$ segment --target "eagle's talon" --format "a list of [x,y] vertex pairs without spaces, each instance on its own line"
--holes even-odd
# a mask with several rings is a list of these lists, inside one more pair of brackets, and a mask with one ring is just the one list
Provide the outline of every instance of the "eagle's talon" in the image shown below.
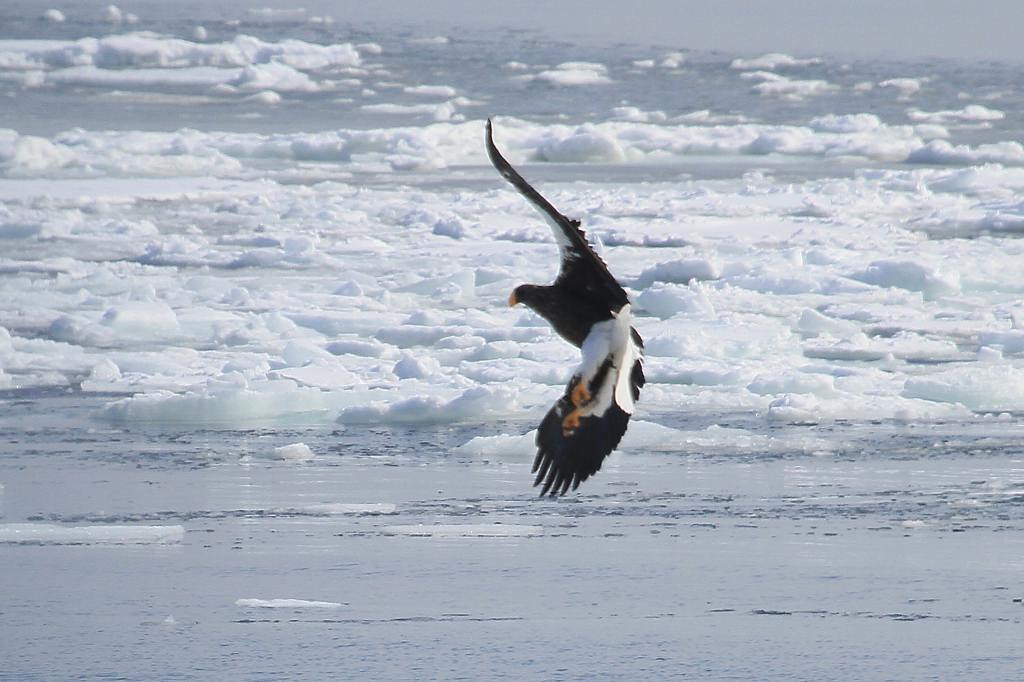
[[580,421],[580,414],[579,410],[573,410],[564,418],[562,422],[563,436],[568,437],[579,427]]
[[592,401],[592,395],[588,389],[585,381],[581,380],[573,389],[570,395],[570,399],[573,405],[577,407],[587,404]]

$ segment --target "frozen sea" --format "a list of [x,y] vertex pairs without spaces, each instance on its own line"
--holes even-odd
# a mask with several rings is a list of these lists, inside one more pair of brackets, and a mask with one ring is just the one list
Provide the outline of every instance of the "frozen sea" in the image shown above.
[[[357,12],[323,1],[301,7],[219,3],[53,4],[14,0],[0,8],[0,679],[35,679],[1016,679],[1024,667],[1024,84],[1019,64],[778,50],[757,52],[568,35],[532,24]],[[586,232],[632,297],[646,348],[647,385],[629,433],[598,475],[562,499],[538,499],[531,487],[532,430],[571,374],[578,355],[531,312],[504,304],[516,284],[548,282],[558,267],[549,229],[488,164],[482,142],[486,116],[511,161]]]

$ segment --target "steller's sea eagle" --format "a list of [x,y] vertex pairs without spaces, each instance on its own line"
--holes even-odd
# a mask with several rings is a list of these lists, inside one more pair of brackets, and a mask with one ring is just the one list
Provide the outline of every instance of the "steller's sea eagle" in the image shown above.
[[486,123],[486,148],[492,164],[543,216],[552,228],[561,256],[560,271],[552,285],[523,284],[515,288],[508,300],[510,306],[522,303],[548,321],[559,335],[582,351],[582,361],[570,380],[563,395],[548,412],[539,426],[536,439],[538,450],[533,466],[534,486],[543,484],[541,495],[562,495],[571,487],[575,490],[579,484],[600,469],[603,461],[619,444],[645,381],[642,366],[642,338],[631,325],[631,309],[626,293],[588,243],[578,221],[563,216],[511,166],[494,145],[491,120]]

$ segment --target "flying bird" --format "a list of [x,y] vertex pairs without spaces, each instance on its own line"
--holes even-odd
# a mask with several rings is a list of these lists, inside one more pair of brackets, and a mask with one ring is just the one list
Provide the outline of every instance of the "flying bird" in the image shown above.
[[523,304],[547,320],[561,337],[581,350],[583,360],[572,376],[563,395],[548,412],[539,426],[536,439],[538,450],[533,466],[534,485],[543,485],[541,495],[562,496],[571,486],[572,490],[600,469],[604,460],[619,444],[645,381],[642,367],[643,341],[632,325],[631,307],[626,293],[588,243],[578,221],[564,216],[518,173],[501,154],[494,143],[491,122],[488,118],[486,126],[486,148],[492,164],[542,215],[551,227],[560,251],[561,261],[559,273],[552,285],[524,284],[516,287],[508,299],[509,306]]

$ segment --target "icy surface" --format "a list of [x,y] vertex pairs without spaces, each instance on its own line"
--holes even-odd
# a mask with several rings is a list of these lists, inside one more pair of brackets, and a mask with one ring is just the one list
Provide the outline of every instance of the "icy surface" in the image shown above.
[[278,459],[287,460],[296,460],[303,461],[313,459],[314,455],[308,446],[302,442],[288,445],[276,447],[273,451],[273,456]]
[[544,526],[534,525],[472,524],[417,524],[415,525],[401,525],[384,527],[382,531],[385,535],[402,535],[416,537],[429,537],[442,538],[465,537],[496,538],[521,537],[530,537],[544,534]]
[[[703,53],[670,46],[574,43],[571,36],[355,22],[320,1],[302,7],[197,6],[184,17],[173,3],[51,5],[22,0],[0,6],[0,565],[0,659],[11,678],[322,677],[325,669],[360,678],[788,678],[1015,678],[1021,669],[1022,429],[1024,410],[1024,98],[1018,68],[994,63],[861,61],[784,50]],[[548,282],[559,266],[551,231],[488,165],[481,139],[486,115],[509,158],[567,215],[581,219],[589,239],[629,292],[646,351],[646,384],[629,432],[598,475],[562,501],[535,500],[529,486],[536,427],[580,359],[536,314],[504,305],[516,284]]]
[[9,523],[0,525],[0,543],[52,544],[63,545],[108,545],[180,542],[184,534],[184,529],[181,525],[163,526],[138,526],[108,525],[71,526],[31,523]]
[[[738,678],[844,678],[837,665],[871,679],[959,674],[1010,679],[1019,671],[1021,614],[1018,558],[1024,550],[1024,455],[1020,425],[1011,418],[952,424],[764,426],[751,416],[693,413],[671,426],[640,420],[626,437],[633,437],[580,492],[558,501],[538,500],[527,489],[531,451],[481,439],[525,425],[394,428],[316,425],[223,431],[183,430],[156,425],[106,429],[90,416],[102,396],[35,391],[1,415],[4,524],[35,528],[37,541],[2,544],[5,666],[18,676],[165,678],[202,669],[225,675],[319,678],[328,664],[368,677],[400,677],[413,667],[443,672],[446,677],[558,677],[566,664],[625,677],[637,669],[637,652],[658,652],[641,668],[668,677],[689,666]],[[300,440],[324,455],[303,466],[245,458],[253,449]],[[176,542],[95,545],[99,528],[126,541],[127,529],[176,526]],[[106,651],[119,652],[127,632],[140,638],[127,658],[47,648],[47,632]],[[41,528],[62,529],[59,545],[38,541]],[[508,658],[494,659],[487,651],[509,646]],[[33,446],[12,449],[10,439]]]
[[235,601],[236,606],[247,608],[267,608],[290,609],[333,609],[342,608],[342,603],[334,602],[286,598],[264,599],[254,598],[242,598]]

